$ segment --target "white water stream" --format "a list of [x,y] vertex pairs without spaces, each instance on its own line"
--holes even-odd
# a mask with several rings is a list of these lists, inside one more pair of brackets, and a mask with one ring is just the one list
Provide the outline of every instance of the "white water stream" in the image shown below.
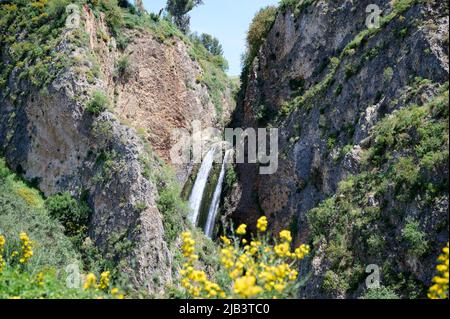
[[209,208],[208,215],[205,227],[205,234],[211,239],[214,228],[221,197],[222,189],[226,168],[227,160],[232,154],[233,150],[227,150],[224,156],[220,173],[210,206]]
[[190,195],[189,200],[190,212],[188,216],[189,221],[194,225],[197,225],[202,201],[208,178],[213,165],[215,149],[211,148],[205,156],[203,160],[199,170],[193,187]]

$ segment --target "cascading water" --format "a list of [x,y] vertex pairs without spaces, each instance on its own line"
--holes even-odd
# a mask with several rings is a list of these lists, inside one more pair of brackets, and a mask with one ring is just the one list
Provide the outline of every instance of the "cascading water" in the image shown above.
[[219,206],[222,189],[222,186],[226,170],[226,166],[228,159],[232,154],[233,150],[227,150],[224,156],[220,173],[210,206],[209,208],[208,215],[205,227],[205,235],[211,238],[214,228],[217,214]]
[[212,166],[213,165],[215,149],[211,148],[206,155],[203,160],[198,173],[193,187],[189,198],[189,202],[190,212],[188,218],[193,225],[197,225],[200,209],[205,189]]

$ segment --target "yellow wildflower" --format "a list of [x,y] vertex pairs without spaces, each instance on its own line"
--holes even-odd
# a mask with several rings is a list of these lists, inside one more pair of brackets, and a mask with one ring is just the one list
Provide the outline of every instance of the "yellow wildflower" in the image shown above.
[[[195,243],[189,233],[182,233],[183,241],[182,250],[186,260],[180,271],[180,283],[190,298],[224,298],[228,296],[235,298],[276,298],[287,297],[298,277],[298,272],[295,268],[298,260],[304,258],[309,252],[309,246],[303,244],[291,253],[292,234],[285,229],[279,233],[281,241],[273,246],[271,237],[260,233],[267,231],[267,218],[263,216],[258,220],[257,227],[259,233],[257,237],[251,241],[246,238],[221,236],[222,245],[219,254],[221,271],[225,270],[231,284],[222,287],[208,279],[207,274],[202,270],[197,270],[191,256],[195,254]],[[242,224],[237,228],[235,233],[242,236],[247,234],[247,224]],[[239,245],[240,241],[244,245]],[[220,281],[224,283],[228,281]]]
[[2,235],[0,235],[0,271],[1,273],[4,267],[5,267],[6,263],[3,258],[4,244],[5,246],[6,241],[4,236]]
[[182,248],[183,255],[187,258],[192,262],[198,259],[198,255],[194,254],[195,250],[195,242],[192,238],[192,236],[190,232],[183,232],[181,236],[182,236],[183,242],[181,249]]
[[103,290],[107,289],[109,286],[109,280],[110,272],[108,271],[104,272],[102,272],[100,276],[100,279],[98,287],[99,288]]
[[274,246],[274,250],[276,254],[280,257],[290,257],[291,255],[289,244],[290,243],[285,242],[278,245]]
[[21,256],[19,260],[20,263],[24,264],[33,256],[33,252],[32,249],[33,243],[25,232],[21,232],[19,235],[19,239],[21,240],[22,244],[21,248],[22,252]]
[[447,243],[447,246],[443,248],[442,253],[437,260],[441,263],[435,267],[436,268],[438,275],[433,278],[434,285],[431,286],[428,293],[428,297],[431,299],[447,299],[449,296],[449,243]]
[[113,295],[117,295],[119,293],[119,289],[115,287],[111,289],[111,294]]
[[250,244],[250,246],[249,253],[253,255],[257,253],[259,249],[259,247],[263,244],[259,241],[252,241]]
[[265,232],[267,229],[268,223],[267,218],[266,216],[262,216],[262,217],[258,219],[257,224],[257,229],[261,232]]
[[223,243],[228,246],[229,245],[231,244],[231,240],[225,236],[222,236],[220,237]]
[[247,226],[246,224],[242,224],[237,228],[236,233],[239,235],[244,235],[246,234],[246,230]]
[[308,255],[310,251],[310,247],[307,245],[302,244],[302,245],[295,249],[294,253],[297,259],[301,260],[302,259],[307,255]]
[[244,298],[250,298],[255,296],[261,293],[263,290],[260,286],[256,285],[256,278],[253,276],[244,276],[235,280],[234,287],[234,292],[240,296]]
[[43,272],[39,272],[36,277],[36,282],[39,286],[43,286],[44,284],[44,274]]
[[95,274],[91,273],[89,273],[86,277],[85,282],[83,286],[84,289],[89,289],[98,287],[97,286],[96,282],[97,280]]
[[292,242],[292,239],[291,232],[287,230],[282,230],[279,235],[281,239],[286,241],[287,242]]

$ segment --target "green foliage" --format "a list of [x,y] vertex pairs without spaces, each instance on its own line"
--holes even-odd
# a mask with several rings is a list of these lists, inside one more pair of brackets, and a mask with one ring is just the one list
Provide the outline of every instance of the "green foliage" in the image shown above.
[[230,166],[228,166],[225,175],[225,183],[227,187],[227,188],[231,190],[234,187],[237,182],[237,175],[235,170],[234,167]]
[[[324,248],[324,262],[330,266],[325,276],[322,288],[333,295],[340,295],[355,291],[364,276],[364,270],[360,265],[372,264],[375,258],[393,264],[397,261],[393,256],[401,255],[418,258],[419,263],[430,254],[424,223],[406,217],[407,206],[414,202],[425,211],[434,210],[433,204],[448,192],[448,176],[439,172],[445,171],[448,164],[448,83],[440,86],[438,95],[422,106],[412,105],[406,106],[381,119],[373,128],[370,147],[363,152],[365,160],[360,174],[351,176],[340,182],[336,195],[325,200],[306,214],[312,241]],[[414,296],[419,297],[424,294],[423,283],[410,271],[403,270],[404,275],[410,278],[401,282],[388,266],[382,267],[384,282],[397,291],[405,292],[403,296]],[[438,214],[439,224],[446,230],[449,222],[446,214]],[[377,292],[368,292],[368,296],[395,296],[384,290]],[[425,81],[418,81],[413,85],[426,86],[431,84]],[[396,233],[400,236],[393,235],[393,230],[399,225],[405,225]],[[385,206],[390,207],[388,217],[383,211]],[[422,92],[414,86],[411,91]],[[433,161],[433,165],[428,164],[428,160]],[[409,288],[414,281],[414,289]]]
[[248,31],[247,36],[247,50],[245,62],[245,65],[250,65],[254,59],[256,57],[261,46],[264,42],[275,20],[277,12],[277,8],[273,6],[268,6],[259,10],[254,17]]
[[109,100],[107,97],[103,92],[99,91],[94,91],[91,98],[86,107],[86,110],[93,114],[94,115],[98,115],[100,114],[108,108],[109,104]]
[[129,59],[127,55],[124,55],[118,59],[116,67],[116,72],[119,77],[126,78],[128,75],[130,71],[130,63]]
[[228,68],[228,63],[223,56],[223,52],[221,44],[219,43],[217,39],[207,34],[203,34],[199,36],[197,34],[193,33],[190,37],[191,42],[193,43],[193,47],[191,48],[190,53],[191,57],[197,60],[201,60],[208,61],[225,72]]
[[118,33],[120,28],[123,24],[123,18],[122,13],[117,3],[117,0],[100,0],[100,7],[105,14],[105,19],[109,27],[113,34],[117,34]]
[[336,137],[334,136],[330,136],[327,141],[327,149],[330,151],[334,149],[336,145]]
[[425,240],[426,234],[420,230],[420,226],[418,221],[415,221],[411,219],[408,219],[405,226],[402,231],[402,239],[407,242],[408,246],[408,252],[412,255],[418,257],[422,256],[427,250],[428,244],[429,243]]
[[322,286],[323,289],[328,292],[339,292],[344,291],[344,292],[349,288],[346,280],[337,274],[330,270],[325,273],[325,274]]
[[200,41],[205,47],[212,55],[221,56],[223,55],[223,50],[222,46],[217,38],[205,33],[202,33],[199,38]]
[[175,177],[174,173],[170,167],[166,166],[161,168],[157,176],[157,184],[159,196],[157,200],[157,206],[159,210],[163,215],[163,222],[165,233],[165,237],[168,244],[172,244],[178,238],[180,234],[185,228],[188,209],[187,203],[181,199],[181,188]]
[[204,3],[202,0],[168,0],[166,8],[168,12],[172,15],[175,25],[181,30],[185,33],[189,28],[190,18],[188,14],[193,8]]
[[281,12],[285,13],[288,8],[292,8],[295,17],[297,17],[302,13],[304,9],[311,5],[316,1],[314,0],[281,0],[280,3],[279,7],[281,11]]
[[65,9],[69,1],[53,0],[46,2],[41,1],[33,2],[23,1],[12,4],[4,3],[0,5],[0,28],[2,32],[0,35],[0,47],[8,49],[3,51],[5,58],[10,62],[6,65],[0,64],[0,79],[4,85],[12,73],[15,69],[20,79],[27,79],[34,85],[41,88],[52,82],[59,70],[68,65],[65,57],[53,49],[61,42],[62,29],[64,26],[67,15]]
[[376,234],[371,234],[367,240],[367,242],[368,250],[370,254],[375,256],[379,254],[384,250],[385,246],[385,241],[380,235]]
[[[380,22],[381,28],[364,29],[353,38],[337,56],[330,59],[330,64],[328,67],[328,72],[322,80],[311,87],[305,92],[300,92],[301,95],[283,103],[280,110],[280,115],[284,116],[296,109],[302,107],[309,109],[314,105],[315,99],[325,92],[334,81],[334,77],[345,57],[352,55],[359,49],[362,44],[367,42],[368,38],[379,32],[393,20],[401,15],[405,11],[409,9],[412,5],[416,4],[418,0],[397,0],[394,5],[394,10],[390,13],[382,17]],[[359,71],[363,64],[364,60],[373,59],[378,53],[378,46],[365,53],[359,64],[348,64],[344,69],[346,79],[348,79]],[[294,14],[300,14],[303,9],[312,4],[315,0],[281,0],[280,7],[281,12],[286,12],[286,8],[294,8]],[[338,84],[334,91],[335,96],[339,96],[342,91],[342,84]],[[392,76],[389,69],[386,74],[387,79]],[[244,73],[248,71],[248,67],[244,67]],[[245,76],[243,76],[243,82],[245,85]],[[253,61],[252,57],[248,61]]]
[[393,75],[393,73],[394,73],[392,68],[390,67],[388,67],[384,69],[383,76],[384,82],[388,84],[392,79]]
[[199,41],[194,41],[193,45],[190,48],[189,53],[192,59],[198,61],[202,67],[203,73],[198,78],[199,82],[205,84],[208,88],[209,94],[219,116],[223,110],[223,93],[228,87],[229,83],[227,75],[222,71],[229,66],[222,56],[212,56]]
[[[95,270],[97,274],[108,269],[115,273],[114,265],[106,263],[103,256],[93,245],[89,238],[85,239],[82,233],[86,231],[85,224],[87,220],[87,208],[85,204],[79,204],[67,193],[52,196],[45,201],[38,191],[28,186],[6,167],[5,161],[0,157],[0,235],[4,236],[6,240],[3,257],[6,258],[6,265],[0,273],[0,299],[16,297],[27,298],[111,298],[112,296],[98,289],[86,290],[79,288],[68,288],[66,284],[66,277],[73,274],[74,268],[68,270],[68,266],[78,267],[80,272]],[[12,251],[20,251],[21,245],[18,235],[24,231],[32,242],[33,256],[24,264],[19,264],[11,257]],[[84,239],[80,247],[81,239]],[[119,278],[116,274],[114,279]]]
[[369,289],[359,298],[362,299],[374,299],[378,300],[383,299],[399,299],[399,296],[391,289],[387,287],[381,286],[382,287]]
[[46,199],[45,206],[51,217],[59,221],[64,226],[65,234],[71,238],[80,245],[82,240],[87,236],[87,229],[89,218],[90,210],[86,203],[82,202],[80,203],[71,196],[70,193],[65,192],[65,193],[53,195]]
[[[40,194],[35,190],[29,187],[7,168],[3,159],[0,159],[0,233],[9,239],[6,244],[5,250],[7,254],[11,254],[18,243],[17,237],[19,233],[25,232],[30,236],[31,240],[38,242],[39,246],[35,248],[34,256],[27,265],[28,269],[31,273],[36,273],[41,269],[45,267],[53,267],[62,268],[71,263],[79,260],[79,255],[74,249],[72,243],[64,234],[64,229],[58,221],[52,218],[49,213],[44,207],[44,201]],[[22,194],[27,194],[26,198]]]
[[9,267],[8,265],[0,275],[0,299],[9,299],[13,298],[30,299],[95,299],[100,298],[104,299],[113,298],[110,294],[98,289],[91,289],[87,290],[79,288],[68,288],[65,279],[63,275],[70,275],[65,272],[58,275],[58,270],[51,268],[44,269],[38,273],[34,273],[17,267]]

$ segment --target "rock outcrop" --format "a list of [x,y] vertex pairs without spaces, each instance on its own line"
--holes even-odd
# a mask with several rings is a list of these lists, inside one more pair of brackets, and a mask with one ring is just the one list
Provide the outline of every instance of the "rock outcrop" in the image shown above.
[[[367,246],[357,246],[358,240],[351,235],[356,228],[349,219],[346,227],[339,230],[335,219],[329,218],[327,226],[318,237],[307,214],[319,204],[338,193],[339,183],[368,169],[363,157],[377,138],[373,128],[382,120],[411,104],[423,105],[432,100],[438,93],[437,87],[448,81],[448,5],[438,1],[345,1],[298,1],[297,10],[290,7],[280,10],[264,44],[249,69],[233,121],[235,127],[261,127],[269,125],[280,129],[279,148],[279,170],[273,175],[258,175],[256,164],[237,164],[239,184],[231,196],[234,200],[232,216],[236,223],[243,222],[253,225],[260,214],[267,214],[275,232],[285,228],[291,229],[296,237],[296,243],[308,241],[315,249],[311,267],[305,267],[302,271],[311,278],[301,292],[301,297],[357,297],[364,291],[364,268],[369,263],[383,263],[383,256],[389,255],[389,260],[399,257],[388,266],[405,276],[402,280],[429,284],[433,274],[433,263],[440,249],[448,239],[448,191],[441,191],[432,205],[423,205],[424,193],[420,193],[407,204],[401,204],[389,193],[379,196],[370,196],[372,205],[380,209],[382,217],[391,221],[392,232],[379,231],[375,228],[370,231],[381,236],[383,242],[387,242],[385,254],[376,256],[366,253]],[[430,244],[427,254],[408,265],[401,262],[405,248],[396,242],[396,238],[401,237],[406,223],[413,218],[417,219]],[[332,253],[331,245],[337,244],[329,236],[340,231],[344,251],[350,251],[350,261],[335,251],[341,260],[341,266],[336,267],[323,257]],[[380,29],[368,29],[366,7],[370,4],[377,4],[382,11]],[[446,178],[436,178],[448,174],[448,162],[429,171],[437,185],[449,183]],[[448,159],[448,129],[438,132],[447,142],[441,146]],[[408,152],[406,144],[388,155],[394,158]],[[371,170],[387,172],[382,166],[369,166]],[[394,281],[386,278],[389,271],[383,272],[386,286]],[[329,270],[339,268],[342,272],[335,277]],[[378,227],[384,223],[378,222],[366,227]],[[371,195],[361,190],[361,196]]]
[[[103,11],[93,12],[86,4],[80,7],[81,26],[75,28],[61,28],[60,40],[54,51],[68,61],[60,70],[56,69],[56,62],[51,65],[55,74],[54,79],[41,87],[19,76],[20,67],[10,66],[13,70],[7,80],[8,91],[0,91],[0,146],[9,166],[35,185],[47,196],[68,190],[74,197],[86,199],[93,211],[89,227],[89,236],[106,257],[119,263],[120,269],[128,273],[136,287],[145,287],[150,293],[160,293],[162,287],[171,280],[171,254],[166,241],[162,215],[157,207],[158,191],[153,180],[144,170],[158,171],[161,165],[156,156],[166,160],[171,146],[170,135],[173,128],[190,128],[192,119],[200,119],[204,126],[220,127],[229,113],[231,105],[230,90],[225,86],[221,96],[223,112],[219,112],[211,97],[207,86],[200,81],[196,81],[205,71],[190,53],[192,45],[186,38],[164,34],[146,26],[124,29],[120,35],[129,41],[126,48],[118,46],[119,37],[114,35],[107,23]],[[99,115],[89,112],[86,108],[95,92],[101,92],[109,102],[108,108]],[[11,47],[2,47],[1,62],[8,67],[10,62]],[[190,165],[176,168],[182,184],[188,176]],[[148,151],[146,142],[156,153]],[[127,62],[120,67],[120,59]]]

